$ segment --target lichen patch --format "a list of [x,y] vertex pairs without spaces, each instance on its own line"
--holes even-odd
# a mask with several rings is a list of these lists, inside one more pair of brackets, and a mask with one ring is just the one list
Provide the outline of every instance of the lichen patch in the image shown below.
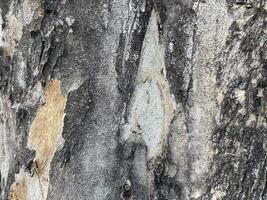
[[211,194],[212,192],[212,200],[218,200],[223,199],[223,198],[226,194],[226,192],[220,190],[216,190],[212,189]]
[[245,90],[235,89],[234,92],[235,96],[240,103],[244,102],[245,100],[246,91]]
[[248,120],[246,122],[246,126],[250,126],[254,123],[256,122],[257,118],[255,114],[250,113],[249,116]]
[[16,45],[20,40],[22,36],[22,32],[23,26],[19,19],[14,15],[8,15],[6,21],[6,27],[4,30],[3,36],[1,37],[4,37],[5,41],[1,46],[2,50],[4,55],[9,56],[13,56]]

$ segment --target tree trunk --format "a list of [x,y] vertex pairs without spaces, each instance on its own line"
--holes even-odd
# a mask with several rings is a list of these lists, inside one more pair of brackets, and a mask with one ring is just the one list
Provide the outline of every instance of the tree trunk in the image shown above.
[[132,200],[267,200],[267,192],[267,26],[266,0],[65,0],[1,0],[0,35],[0,174],[1,181],[0,190],[2,200]]

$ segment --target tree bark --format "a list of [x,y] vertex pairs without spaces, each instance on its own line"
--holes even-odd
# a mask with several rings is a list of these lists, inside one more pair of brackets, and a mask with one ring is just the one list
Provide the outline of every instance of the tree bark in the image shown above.
[[1,10],[0,23],[0,174],[1,181],[0,190],[2,200],[85,200],[217,200],[267,200],[267,35],[267,5],[266,0],[99,0],[1,0],[0,5]]

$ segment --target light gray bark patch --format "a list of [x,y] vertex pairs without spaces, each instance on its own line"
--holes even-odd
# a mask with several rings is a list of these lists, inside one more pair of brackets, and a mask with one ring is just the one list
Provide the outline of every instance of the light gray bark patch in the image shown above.
[[120,40],[119,44],[117,48],[116,67],[118,86],[120,92],[123,99],[123,103],[126,104],[124,109],[126,109],[124,118],[127,122],[127,116],[129,113],[129,106],[130,100],[133,94],[135,87],[136,78],[139,64],[141,55],[141,51],[143,44],[144,38],[146,33],[147,27],[153,4],[151,1],[145,1],[145,6],[143,10],[142,6],[144,5],[134,4],[132,5],[136,8],[132,17],[132,21],[125,22],[124,28],[120,36]]

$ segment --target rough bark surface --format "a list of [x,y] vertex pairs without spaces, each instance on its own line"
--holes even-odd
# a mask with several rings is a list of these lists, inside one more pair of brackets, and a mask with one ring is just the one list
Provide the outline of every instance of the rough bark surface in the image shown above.
[[267,200],[267,26],[267,0],[65,0],[0,0],[0,180],[1,200],[118,200]]

